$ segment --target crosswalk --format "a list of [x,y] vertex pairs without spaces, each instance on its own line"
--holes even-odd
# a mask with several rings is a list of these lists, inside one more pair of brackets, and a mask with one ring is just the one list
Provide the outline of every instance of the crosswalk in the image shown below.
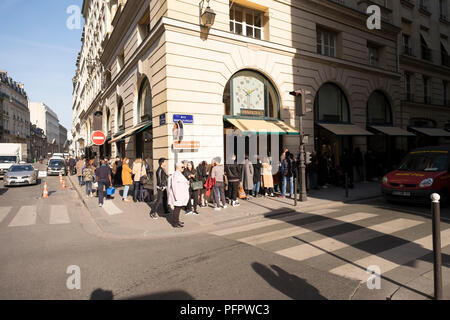
[[[334,209],[323,209],[304,213],[288,214],[271,219],[267,219],[246,225],[233,226],[213,232],[214,235],[224,237],[267,250],[287,258],[310,265],[340,276],[362,281],[366,281],[368,277],[367,269],[370,265],[379,267],[382,273],[388,272],[432,253],[431,221],[418,217],[402,217],[370,212],[338,210]],[[441,236],[442,247],[450,246],[450,228],[443,224]]]
[[69,213],[68,207],[64,205],[53,205],[47,206],[38,210],[38,206],[34,205],[26,205],[18,207],[7,206],[5,207],[0,207],[0,228],[5,227],[9,228],[26,227],[45,224],[50,225],[66,225],[74,222]]

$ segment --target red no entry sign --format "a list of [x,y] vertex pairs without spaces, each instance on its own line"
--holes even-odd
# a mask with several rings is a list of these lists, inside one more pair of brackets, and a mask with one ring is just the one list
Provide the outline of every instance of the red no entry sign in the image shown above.
[[106,137],[104,133],[100,131],[96,131],[92,133],[92,137],[91,138],[93,143],[96,145],[100,146],[104,144],[106,139]]

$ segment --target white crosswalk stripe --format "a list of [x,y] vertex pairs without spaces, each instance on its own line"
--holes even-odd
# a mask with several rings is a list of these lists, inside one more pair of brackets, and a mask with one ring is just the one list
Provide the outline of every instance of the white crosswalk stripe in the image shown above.
[[9,213],[11,211],[12,207],[0,207],[0,223],[4,220]]
[[313,214],[305,213],[301,213],[280,218],[273,219],[269,219],[264,221],[242,226],[233,227],[218,231],[211,233],[215,235],[222,236],[227,235],[235,233],[248,231],[264,227],[280,224],[280,222],[291,222],[315,216],[322,214],[326,214],[338,211],[333,209],[325,209],[323,210],[317,211]]
[[253,245],[261,244],[286,238],[306,233],[340,225],[346,223],[350,223],[370,218],[377,216],[374,214],[372,214],[361,212],[331,219],[328,219],[305,225],[301,227],[297,226],[274,231],[243,238],[239,239],[238,241]]
[[52,205],[51,208],[50,216],[49,220],[49,224],[53,225],[54,224],[66,224],[70,223],[70,220],[68,212],[67,207],[63,205]]
[[[366,271],[369,266],[375,266],[379,267],[382,274],[392,270],[404,264],[431,253],[432,247],[432,235],[430,235],[414,241],[367,257],[353,262],[352,264],[346,264],[333,269],[330,272],[334,274],[362,281],[366,281],[369,277]],[[450,228],[441,233],[441,246],[444,247],[450,244]]]
[[123,213],[111,200],[105,200],[103,205],[103,209],[109,214],[107,215],[115,215]]
[[325,253],[326,252],[332,252],[358,243],[376,238],[381,236],[410,228],[423,223],[419,221],[406,219],[394,219],[396,220],[386,222],[362,229],[346,233],[330,238],[326,238],[313,242],[310,244],[304,244],[277,251],[276,253],[298,261],[305,260]]
[[37,210],[36,206],[22,206],[19,211],[9,225],[9,227],[14,227],[25,226],[34,225],[36,222],[37,215],[36,210]]

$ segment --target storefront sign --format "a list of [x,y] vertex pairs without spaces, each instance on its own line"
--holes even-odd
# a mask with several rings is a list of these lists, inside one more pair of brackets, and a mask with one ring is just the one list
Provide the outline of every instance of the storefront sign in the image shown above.
[[243,116],[264,116],[264,110],[260,110],[244,109],[241,108],[241,113],[239,113]]
[[183,123],[192,124],[194,123],[194,119],[193,115],[186,115],[174,114],[173,117],[173,122],[175,123],[181,120]]
[[166,123],[166,114],[162,114],[159,116],[159,120],[160,126],[167,124]]
[[200,141],[175,141],[173,144],[173,146],[174,150],[191,149],[199,149],[200,147]]

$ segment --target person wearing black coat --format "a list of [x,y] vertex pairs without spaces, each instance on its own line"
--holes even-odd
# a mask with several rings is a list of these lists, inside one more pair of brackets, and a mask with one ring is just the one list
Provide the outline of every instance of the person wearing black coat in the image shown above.
[[[202,161],[197,167],[196,172],[197,170],[197,178],[196,176],[197,181],[201,181],[203,185],[203,187],[206,182],[208,177],[208,172],[207,163],[206,161]],[[204,188],[200,190],[199,189],[200,199],[200,207],[205,207],[207,206],[206,201],[206,189]]]
[[239,184],[240,184],[242,177],[242,168],[239,164],[238,166],[236,159],[236,155],[233,155],[233,163],[225,165],[225,173],[227,177],[228,181],[228,185],[230,192],[230,197],[231,205],[234,206],[238,206],[239,204],[237,200]]
[[253,181],[254,185],[253,190],[253,196],[255,197],[259,196],[261,183],[261,174],[262,164],[259,158],[260,157],[257,157],[255,162],[256,162],[253,166],[254,170],[253,175]]
[[[194,190],[193,191],[191,187],[189,189],[189,193],[190,197],[187,206],[187,210],[186,214],[191,214],[198,215],[197,209],[198,203],[199,192],[198,190]],[[196,180],[197,174],[197,172],[192,161],[189,161],[185,167],[183,171],[183,174],[187,180],[191,183]]]
[[152,209],[149,216],[156,220],[157,218],[156,212],[161,205],[162,204],[164,208],[164,213],[167,214],[169,213],[168,204],[168,197],[167,193],[168,181],[168,176],[165,170],[167,163],[167,159],[161,157],[158,162],[159,166],[156,172],[157,188],[157,196]]

